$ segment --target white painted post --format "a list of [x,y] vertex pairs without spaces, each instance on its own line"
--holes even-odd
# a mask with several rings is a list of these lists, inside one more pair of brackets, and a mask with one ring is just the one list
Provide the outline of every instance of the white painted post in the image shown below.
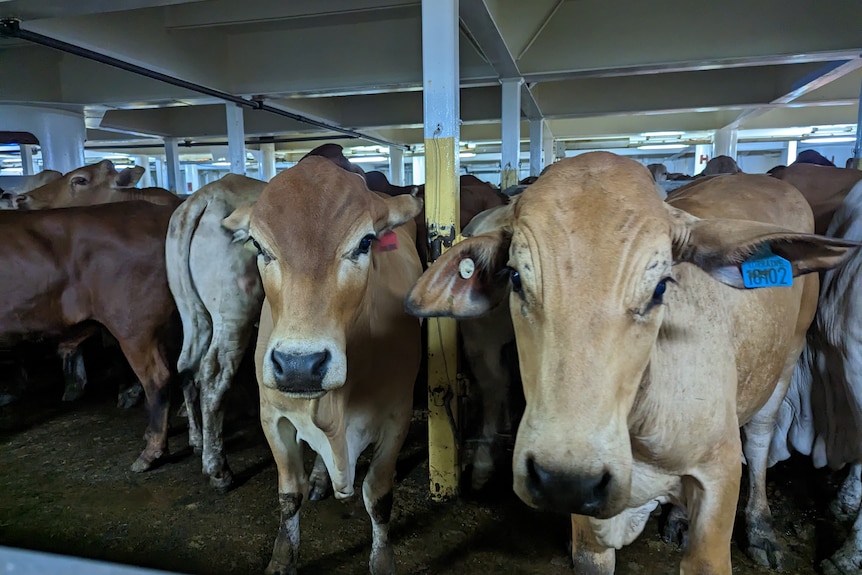
[[153,186],[153,180],[151,176],[150,167],[149,156],[144,155],[140,155],[135,157],[136,164],[144,168],[145,170],[143,175],[141,179],[138,184],[138,187],[144,188]]
[[260,149],[262,154],[261,165],[261,179],[268,182],[276,175],[276,168],[275,147],[275,143],[265,143],[260,145]]
[[201,186],[199,174],[199,169],[197,165],[189,164],[184,167],[186,187],[182,193],[195,193]]
[[31,175],[35,174],[33,162],[33,153],[31,145],[27,144],[19,144],[20,155],[22,166],[22,175]]
[[164,138],[165,150],[165,158],[167,173],[167,184],[166,188],[176,194],[180,194],[185,193],[182,171],[180,165],[178,147],[178,139],[175,137]]
[[783,165],[789,165],[795,161],[798,154],[798,140],[789,140],[786,145],[783,156]]
[[713,157],[724,155],[729,157],[735,160],[737,155],[737,149],[738,133],[736,129],[728,128],[724,128],[715,131],[714,142],[713,146],[714,150]]
[[390,181],[393,185],[402,186],[404,185],[405,176],[404,161],[404,152],[401,148],[390,146],[389,149],[389,163]]
[[243,109],[238,105],[231,103],[225,104],[227,122],[228,144],[228,154],[231,165],[230,169],[232,173],[246,175],[246,160]]
[[[459,219],[459,145],[460,141],[459,60],[459,0],[421,0],[425,166],[425,214],[430,248],[429,263],[453,244],[460,232]],[[460,443],[456,432],[459,385],[457,377],[457,325],[453,318],[429,318],[425,324],[428,335],[428,432],[431,499],[441,501],[458,495],[460,471],[459,456]]]
[[412,185],[418,186],[425,183],[425,157],[414,155],[412,158]]
[[556,147],[552,132],[550,130],[549,126],[545,125],[543,131],[543,138],[542,142],[543,152],[543,165],[542,169],[552,164],[556,161]]
[[544,150],[544,119],[535,119],[530,121],[530,176],[538,176],[542,170],[544,166],[543,154]]
[[705,168],[708,162],[714,155],[712,146],[705,144],[699,144],[695,145],[694,163],[691,169],[690,175],[700,174]]
[[521,102],[521,84],[523,84],[523,78],[501,79],[502,87],[502,111],[501,115],[502,131],[501,162],[501,190],[518,183],[519,177],[520,137]]

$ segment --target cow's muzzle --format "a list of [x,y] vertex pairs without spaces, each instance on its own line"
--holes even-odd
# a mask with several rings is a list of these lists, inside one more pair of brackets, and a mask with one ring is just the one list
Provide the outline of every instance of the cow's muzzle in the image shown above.
[[323,384],[331,359],[330,350],[306,354],[294,354],[273,350],[271,354],[272,371],[277,389],[282,392],[294,395],[309,396],[317,396],[324,392]]
[[526,458],[526,469],[527,473],[526,484],[533,503],[537,508],[553,511],[561,511],[574,514],[604,517],[614,480],[613,476],[608,470],[595,475],[576,475],[544,468],[531,455]]

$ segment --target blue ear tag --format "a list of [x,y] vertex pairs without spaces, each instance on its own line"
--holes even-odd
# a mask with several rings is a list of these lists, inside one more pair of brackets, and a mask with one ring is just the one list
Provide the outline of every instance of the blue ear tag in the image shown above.
[[744,288],[782,287],[791,287],[793,283],[792,265],[788,260],[772,253],[768,245],[764,245],[747,260],[741,266]]

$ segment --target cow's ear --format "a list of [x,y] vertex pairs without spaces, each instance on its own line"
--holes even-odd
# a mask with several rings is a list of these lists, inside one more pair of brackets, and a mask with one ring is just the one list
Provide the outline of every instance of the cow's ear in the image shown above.
[[222,220],[222,226],[233,234],[232,242],[243,242],[249,239],[250,218],[254,205],[239,207]]
[[481,316],[498,305],[507,293],[508,274],[504,274],[511,234],[502,229],[490,233],[466,239],[453,246],[428,268],[408,294],[405,303],[407,312],[418,317],[444,316],[465,319]]
[[721,282],[734,287],[744,288],[741,264],[763,254],[771,253],[789,261],[793,277],[808,273],[828,270],[841,264],[861,243],[811,234],[792,232],[774,225],[752,221],[731,219],[700,219],[688,213],[665,204],[671,218],[671,230],[674,260],[693,263]]
[[477,214],[471,219],[469,223],[462,231],[462,236],[467,237],[471,237],[480,235],[505,228],[511,219],[514,207],[519,198],[515,198],[508,204],[497,206],[483,211]]
[[133,166],[135,167],[123,169],[115,176],[114,187],[119,188],[127,188],[134,187],[142,177],[145,171],[145,168],[141,166]]
[[375,196],[374,224],[375,232],[379,234],[395,228],[413,219],[422,211],[423,205],[423,200],[413,195],[402,195],[384,198],[379,196]]

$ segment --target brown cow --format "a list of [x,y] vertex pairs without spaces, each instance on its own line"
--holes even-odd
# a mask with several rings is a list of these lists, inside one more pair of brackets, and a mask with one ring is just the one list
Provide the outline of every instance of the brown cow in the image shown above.
[[144,168],[139,166],[128,168],[118,172],[110,160],[104,160],[96,164],[87,165],[71,171],[44,185],[19,196],[19,207],[35,210],[41,209],[90,205],[133,200],[144,200],[155,204],[177,206],[182,201],[174,194],[161,188],[154,187],[139,189],[134,187],[144,173]]
[[98,322],[116,338],[127,360],[144,387],[149,411],[149,423],[146,434],[147,446],[132,466],[133,471],[145,471],[167,452],[168,383],[171,376],[164,343],[176,309],[168,287],[165,269],[165,236],[173,207],[141,202],[131,202],[121,205],[115,204],[20,213],[0,212],[0,231],[7,242],[0,254],[0,293],[0,339],[6,342],[33,335],[62,336],[86,322]]
[[403,298],[422,270],[414,245],[414,217],[421,210],[422,200],[409,195],[390,197],[368,190],[362,177],[347,172],[325,158],[309,157],[273,178],[252,210],[237,210],[224,224],[240,234],[246,230],[259,255],[257,261],[266,297],[262,311],[256,355],[262,426],[277,464],[281,523],[267,574],[296,573],[299,539],[299,508],[310,492],[303,465],[302,440],[318,453],[331,477],[336,499],[353,496],[357,457],[372,443],[375,447],[361,493],[374,528],[369,570],[375,575],[394,574],[395,557],[388,535],[396,459],[408,429],[412,411],[412,391],[420,361],[420,324],[404,312]]
[[[577,572],[606,575],[614,572],[614,550],[633,541],[658,503],[671,502],[686,508],[690,521],[688,544],[682,556],[681,573],[731,575],[730,547],[741,474],[740,451],[744,449],[753,489],[746,511],[749,551],[761,560],[776,564],[778,557],[763,486],[772,425],[816,306],[818,279],[812,272],[839,264],[853,243],[811,235],[814,217],[798,191],[767,176],[741,174],[711,178],[668,203],[659,200],[649,171],[635,161],[601,151],[561,160],[519,197],[493,215],[498,225],[453,247],[429,268],[408,296],[407,309],[418,315],[476,316],[495,304],[501,276],[512,286],[508,302],[515,330],[527,408],[517,434],[513,464],[515,493],[530,506],[572,512],[572,556]],[[808,273],[785,288],[741,289],[745,280],[741,265],[768,248],[787,262],[780,267],[788,277]],[[745,426],[746,444],[741,446],[739,426]]]
[[808,201],[814,213],[816,234],[825,234],[833,215],[855,184],[862,179],[862,170],[831,167],[805,163],[794,163],[789,166],[773,168],[770,172],[772,176],[789,183],[796,187]]

